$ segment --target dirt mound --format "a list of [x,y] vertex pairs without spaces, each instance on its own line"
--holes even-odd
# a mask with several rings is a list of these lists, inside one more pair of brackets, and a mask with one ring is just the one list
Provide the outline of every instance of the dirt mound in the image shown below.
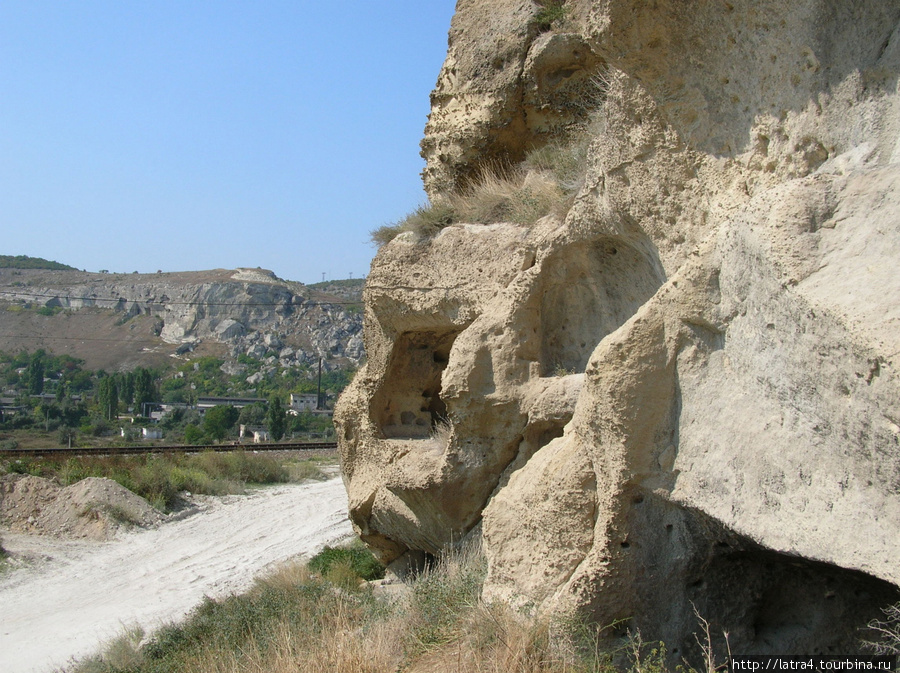
[[146,501],[114,481],[103,478],[88,478],[64,488],[47,479],[28,475],[7,475],[0,478],[0,521],[14,532],[45,534],[66,537],[77,537],[104,540],[110,539],[120,528],[133,526],[152,527],[163,521],[164,516]]

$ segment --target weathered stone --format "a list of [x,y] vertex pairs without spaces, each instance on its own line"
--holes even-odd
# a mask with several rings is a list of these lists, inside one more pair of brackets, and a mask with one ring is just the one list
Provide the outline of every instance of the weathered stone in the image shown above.
[[744,1],[686,6],[673,1],[585,0],[569,1],[566,26],[541,34],[531,20],[532,2],[459,2],[423,145],[428,195],[439,201],[494,162],[519,162],[531,148],[570,133],[593,133],[581,187],[565,218],[548,216],[533,226],[454,224],[429,241],[405,233],[380,249],[367,282],[365,337],[369,360],[341,399],[336,415],[352,518],[363,538],[385,561],[440,551],[480,527],[489,564],[485,594],[545,610],[577,610],[603,625],[619,621],[668,642],[673,659],[697,657],[695,609],[713,624],[715,648],[727,629],[733,652],[803,653],[859,650],[857,629],[899,596],[895,541],[900,533],[900,391],[895,359],[900,349],[900,94],[900,5],[886,0],[865,3]]

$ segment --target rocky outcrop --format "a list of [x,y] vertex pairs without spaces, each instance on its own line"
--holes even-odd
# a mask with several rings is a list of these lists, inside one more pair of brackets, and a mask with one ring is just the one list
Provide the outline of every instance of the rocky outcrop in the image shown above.
[[240,268],[233,271],[224,270],[148,275],[114,275],[73,272],[22,272],[29,282],[0,288],[0,300],[73,310],[97,308],[115,311],[127,319],[140,315],[157,318],[156,334],[165,342],[187,350],[203,340],[227,344],[234,358],[244,354],[259,360],[275,352],[286,366],[317,362],[320,357],[356,367],[365,356],[361,336],[361,315],[347,308],[354,302],[353,288],[344,288],[344,296],[337,298],[276,277],[270,270]]
[[363,539],[387,561],[440,551],[468,534],[481,534],[489,562],[485,594],[545,610],[577,610],[601,625],[615,624],[667,642],[674,661],[697,656],[695,611],[712,622],[715,647],[749,653],[843,653],[859,650],[860,627],[899,596],[895,541],[900,531],[900,382],[895,368],[900,345],[900,282],[893,268],[900,260],[900,6],[893,2],[845,3],[835,0],[776,3],[760,0],[701,3],[572,0],[564,22],[542,32],[531,1],[459,2],[423,145],[426,189],[436,202],[474,179],[485,166],[518,162],[532,149],[589,132],[592,140],[578,191],[565,217],[547,216],[535,225],[451,225],[431,240],[404,233],[379,250],[367,283],[365,337],[369,361],[342,398],[336,413],[352,519]]

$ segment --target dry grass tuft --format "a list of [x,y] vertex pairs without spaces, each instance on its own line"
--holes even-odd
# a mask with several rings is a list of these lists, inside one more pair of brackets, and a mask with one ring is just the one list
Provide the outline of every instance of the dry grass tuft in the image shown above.
[[[612,673],[611,657],[578,645],[571,628],[554,621],[525,615],[504,604],[487,603],[480,598],[487,563],[479,545],[466,545],[448,552],[412,580],[408,591],[393,599],[382,598],[351,574],[350,564],[332,563],[325,576],[335,575],[331,582],[299,563],[289,564],[259,580],[249,593],[216,601],[206,600],[182,625],[165,627],[141,645],[142,633],[131,632],[114,642],[108,651],[67,670],[77,673],[160,673],[164,671],[195,673],[296,673],[301,672],[376,673]],[[638,673],[662,673],[657,652],[649,660],[639,648],[632,669]]]
[[878,655],[892,655],[900,654],[900,603],[886,607],[883,611],[885,618],[871,621],[867,626],[877,640],[865,641],[866,647]]
[[463,222],[487,224],[507,222],[530,226],[548,214],[563,214],[567,195],[550,173],[529,171],[522,167],[505,172],[494,170],[484,170],[477,181],[462,193],[451,197],[450,201],[459,221]]

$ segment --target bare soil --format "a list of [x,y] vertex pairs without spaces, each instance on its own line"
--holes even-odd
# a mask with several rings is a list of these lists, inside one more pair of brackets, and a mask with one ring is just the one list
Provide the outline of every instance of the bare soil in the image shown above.
[[3,547],[13,555],[0,572],[0,671],[7,673],[49,673],[74,657],[83,657],[97,651],[103,643],[120,634],[125,626],[139,625],[148,631],[184,616],[206,596],[219,597],[248,589],[257,574],[290,558],[314,553],[324,545],[335,543],[351,534],[345,490],[339,477],[323,482],[265,487],[240,496],[193,496],[193,506],[169,517],[156,528],[121,530],[107,542],[10,532],[8,527],[2,530]]
[[164,515],[154,508],[144,499],[112,480],[94,477],[84,479],[64,488],[51,480],[31,475],[8,474],[0,477],[0,522],[11,531],[66,537],[76,537],[103,540],[112,539],[120,530],[136,526],[146,528],[157,526],[165,519]]

